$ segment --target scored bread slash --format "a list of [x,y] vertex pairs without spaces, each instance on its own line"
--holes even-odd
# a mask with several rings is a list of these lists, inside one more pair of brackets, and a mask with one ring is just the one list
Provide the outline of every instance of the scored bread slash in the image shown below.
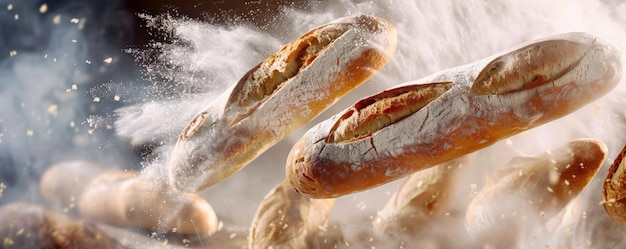
[[343,114],[333,126],[327,139],[328,143],[348,142],[355,139],[360,139],[371,134],[371,132],[392,124],[418,111],[432,101],[451,88],[452,82],[443,82],[424,85],[413,85],[392,89],[370,97],[360,100],[350,109]]
[[[503,243],[510,246],[513,238],[519,234],[526,234],[525,229],[537,230],[536,226],[524,224],[535,224],[535,221],[543,220],[544,226],[550,218],[554,217],[566,207],[568,203],[580,194],[597,173],[607,157],[607,146],[599,140],[589,139],[577,139],[543,154],[533,157],[522,157],[514,158],[504,167],[497,170],[491,174],[486,185],[473,199],[468,206],[466,213],[466,227],[468,231],[474,238],[494,244],[498,248]],[[528,221],[521,222],[523,218]]]
[[[314,126],[294,145],[287,159],[287,177],[294,188],[301,193],[312,198],[323,198],[336,197],[372,188],[392,181],[412,173],[470,153],[491,145],[500,140],[560,118],[605,95],[617,85],[622,75],[621,55],[616,48],[600,39],[585,33],[565,33],[524,44],[511,50],[477,62],[442,71],[419,80],[408,82],[385,92],[390,93],[402,92],[406,88],[420,88],[425,97],[403,102],[401,95],[391,98],[384,93],[363,99],[354,106]],[[453,82],[450,84],[427,84],[430,82]]]
[[231,121],[230,125],[234,125],[252,113],[268,98],[302,70],[312,63],[318,54],[347,31],[351,28],[351,24],[346,23],[328,24],[328,28],[323,30],[316,29],[300,37],[297,42],[293,42],[285,46],[276,54],[269,57],[246,74],[235,86],[230,96],[226,105],[226,112],[230,112],[234,116]]
[[190,122],[182,131],[169,160],[170,183],[177,189],[184,192],[196,192],[217,183],[234,174],[266,150],[317,116],[346,94],[372,77],[384,66],[395,51],[397,35],[392,24],[383,19],[367,15],[359,15],[340,19],[312,30],[294,40],[250,70],[240,81],[221,95],[195,117]]
[[249,236],[249,248],[253,249],[258,248],[311,248],[319,234],[319,232],[323,230],[336,199],[312,199],[299,194],[284,180],[268,193],[259,206],[256,213],[251,226]]
[[617,155],[610,168],[603,186],[602,195],[602,203],[605,210],[610,217],[616,222],[623,227],[626,227],[626,160],[623,159],[626,157],[626,143],[620,154]]
[[[590,51],[587,44],[566,40],[550,40],[536,43],[530,46],[526,46],[510,53],[501,56],[496,58],[487,65],[476,78],[471,88],[471,92],[478,95],[497,94],[504,94],[533,88],[556,79],[576,67],[586,53]],[[520,79],[513,82],[509,81],[511,77]],[[540,59],[543,63],[534,63]],[[564,54],[569,54],[573,56],[561,56]]]

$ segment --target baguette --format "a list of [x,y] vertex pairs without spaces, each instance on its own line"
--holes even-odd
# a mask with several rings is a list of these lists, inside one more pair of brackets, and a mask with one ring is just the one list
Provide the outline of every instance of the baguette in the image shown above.
[[287,177],[294,188],[304,195],[315,198],[336,197],[375,187],[415,172],[484,148],[500,140],[557,119],[574,111],[607,93],[615,87],[621,78],[622,62],[618,50],[608,43],[585,33],[568,33],[548,37],[528,44],[523,44],[518,48],[474,63],[443,71],[430,76],[360,100],[350,108],[311,128],[293,147],[288,156],[286,168]]
[[219,228],[218,219],[213,209],[203,198],[196,194],[184,194],[173,190],[165,180],[144,175],[138,176],[136,172],[126,171],[106,172],[91,181],[80,197],[78,205],[81,214],[87,218],[112,225],[147,229],[163,233],[170,232],[184,234],[213,235]]
[[255,215],[250,229],[249,244],[249,248],[253,249],[258,248],[311,248],[318,233],[325,225],[336,199],[312,199],[303,196],[294,191],[287,181],[285,180],[268,193],[260,205]]
[[72,161],[70,162],[62,162],[54,165],[45,171],[40,180],[40,191],[45,199],[54,207],[73,214],[77,214],[77,202],[83,191],[90,182],[99,175],[103,174],[106,170],[102,167],[93,163],[82,161]]
[[605,210],[612,219],[620,225],[626,228],[626,161],[624,158],[626,155],[626,144],[620,153],[614,160],[610,168],[602,189],[602,203]]
[[524,234],[524,223],[536,230],[533,226],[535,221],[541,221],[545,226],[549,219],[555,216],[565,208],[567,204],[583,190],[593,178],[607,157],[607,148],[605,144],[597,140],[589,139],[579,139],[570,142],[558,148],[534,157],[521,157],[512,159],[508,166],[502,168],[491,174],[489,180],[482,190],[474,197],[468,206],[466,213],[466,229],[477,239],[497,244],[503,240],[507,243],[511,242],[513,235]]
[[396,41],[396,33],[392,25],[385,20],[366,15],[339,19],[332,23],[313,29],[285,46],[281,50],[267,58],[242,77],[240,81],[215,100],[204,110],[197,114],[182,131],[169,160],[170,183],[177,189],[184,192],[198,191],[217,183],[234,174],[266,150],[328,108],[340,98],[370,78],[383,67],[395,51]]
[[28,203],[12,203],[0,208],[0,237],[2,240],[0,248],[46,248],[80,249],[82,248],[103,249],[126,248],[117,241],[109,236],[92,223],[72,219],[62,214],[47,210],[44,207]]
[[392,196],[383,209],[379,211],[374,223],[374,231],[378,234],[390,237],[399,237],[403,234],[412,235],[416,234],[423,228],[427,227],[448,209],[453,198],[458,175],[463,171],[466,157],[461,157],[422,171],[417,172],[409,176],[400,186],[397,192]]

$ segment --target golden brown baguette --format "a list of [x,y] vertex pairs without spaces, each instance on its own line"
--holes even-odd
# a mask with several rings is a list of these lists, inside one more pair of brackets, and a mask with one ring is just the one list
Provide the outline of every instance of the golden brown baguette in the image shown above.
[[291,184],[299,192],[313,198],[335,197],[371,188],[486,147],[500,140],[562,117],[599,98],[614,88],[620,80],[622,68],[621,56],[615,47],[593,36],[583,33],[569,33],[552,36],[522,45],[518,48],[474,63],[443,71],[430,76],[363,99],[350,108],[310,129],[293,147],[288,157],[286,173]]
[[62,214],[47,210],[44,207],[33,204],[25,203],[11,203],[0,207],[0,248],[20,248],[44,248],[83,249],[81,248],[105,249],[124,248],[119,242],[109,236],[93,224],[83,221],[75,220]]
[[40,190],[43,197],[57,209],[73,213],[77,213],[77,209],[78,199],[87,185],[96,177],[106,171],[102,166],[86,161],[69,161],[55,164],[45,171],[40,180]]
[[183,234],[211,235],[219,229],[218,219],[213,209],[203,198],[196,194],[190,194],[180,193],[172,189],[165,179],[143,175],[129,171],[116,171],[114,172],[107,172],[94,179],[86,188],[79,199],[79,209],[81,214],[90,219],[113,225],[147,229],[159,232],[171,232]]
[[617,155],[610,168],[603,186],[602,194],[603,206],[609,216],[621,226],[626,227],[626,160],[623,159],[626,155],[626,144],[619,155]]
[[359,15],[340,19],[334,22],[314,29],[294,40],[250,70],[237,84],[228,90],[197,115],[182,131],[169,161],[170,182],[178,190],[188,192],[197,191],[217,183],[234,174],[266,150],[334,104],[337,100],[369,79],[384,66],[395,51],[396,41],[396,33],[392,25],[384,19],[366,15]]
[[549,219],[557,214],[588,185],[606,159],[607,153],[607,146],[600,141],[592,139],[579,139],[570,142],[558,148],[534,157],[523,157],[515,158],[505,167],[497,170],[491,174],[488,182],[485,186],[472,200],[468,206],[466,214],[466,229],[477,239],[490,242],[495,244],[513,242],[516,236],[524,234],[525,227],[536,231],[537,221],[545,225]]
[[253,249],[260,248],[311,248],[318,233],[324,227],[332,209],[335,199],[312,199],[301,195],[294,191],[287,181],[285,180],[269,192],[262,201],[256,213],[250,229],[249,242],[249,248]]
[[457,177],[464,169],[467,158],[461,157],[422,171],[417,172],[409,176],[400,186],[397,192],[392,196],[383,209],[379,211],[374,223],[374,231],[380,235],[385,235],[392,238],[403,234],[416,234],[420,229],[427,228],[431,222],[435,221],[439,215],[447,211],[454,195]]

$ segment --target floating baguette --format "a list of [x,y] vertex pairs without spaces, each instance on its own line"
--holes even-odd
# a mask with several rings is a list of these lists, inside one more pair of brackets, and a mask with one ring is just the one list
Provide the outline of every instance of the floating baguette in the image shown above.
[[462,157],[410,175],[400,186],[398,191],[393,195],[383,209],[379,211],[374,223],[375,233],[394,236],[400,233],[415,234],[422,228],[427,229],[430,223],[435,220],[448,209],[454,195],[457,177],[462,171],[466,157]]
[[27,203],[13,203],[0,207],[0,244],[0,248],[14,248],[18,249],[27,248],[48,248],[79,249],[83,248],[100,249],[105,249],[126,248],[117,241],[109,236],[93,224],[83,221],[75,220],[60,213],[50,211],[41,206]]
[[607,148],[605,144],[599,141],[591,139],[579,139],[570,142],[558,148],[535,157],[520,157],[512,159],[508,166],[502,168],[491,174],[488,183],[471,201],[466,212],[466,229],[477,239],[491,242],[496,244],[513,242],[515,236],[523,234],[525,224],[532,229],[538,230],[535,222],[541,220],[545,223],[564,209],[569,202],[576,197],[585,188],[595,175],[607,157]]
[[484,148],[502,139],[541,125],[564,116],[599,98],[614,88],[621,79],[622,62],[618,50],[608,43],[585,33],[568,33],[552,36],[522,45],[518,48],[474,63],[443,71],[363,99],[341,113],[311,128],[293,147],[287,159],[287,177],[294,188],[304,195],[315,198],[335,197],[360,191],[378,186],[415,172]]
[[92,180],[83,192],[78,202],[80,213],[90,219],[113,225],[146,229],[161,232],[170,232],[182,234],[213,235],[219,228],[218,218],[212,208],[200,195],[180,193],[172,189],[170,185],[164,179],[142,175],[129,171],[116,171],[105,173]]
[[395,51],[396,34],[392,25],[385,20],[367,15],[361,15],[342,19],[314,29],[293,41],[249,71],[239,82],[214,101],[211,105],[201,112],[184,128],[172,153],[169,163],[170,182],[176,189],[186,192],[198,191],[217,183],[234,174],[266,150],[311,120],[346,94],[369,79],[384,66]]
[[626,228],[626,160],[623,159],[626,155],[626,144],[620,154],[618,154],[610,168],[603,187],[602,194],[603,206],[609,216],[620,225]]
[[249,243],[249,248],[272,248],[276,249],[281,248],[311,248],[318,233],[324,227],[329,216],[335,201],[334,199],[312,199],[301,195],[294,191],[287,181],[283,181],[265,196],[256,213],[250,230]]
[[71,161],[69,162],[61,162],[52,166],[43,173],[40,182],[40,190],[44,198],[56,208],[65,211],[70,211],[77,214],[77,208],[78,200],[86,186],[95,178],[107,171],[103,167],[87,161]]

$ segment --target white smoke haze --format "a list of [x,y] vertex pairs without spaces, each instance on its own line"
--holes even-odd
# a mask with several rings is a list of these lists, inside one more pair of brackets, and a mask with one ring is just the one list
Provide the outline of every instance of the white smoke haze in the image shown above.
[[[388,64],[373,78],[305,127],[267,151],[234,176],[199,193],[214,207],[226,230],[246,231],[263,196],[285,177],[285,161],[291,146],[308,128],[342,110],[359,99],[395,85],[420,78],[437,71],[482,59],[518,44],[552,34],[576,31],[586,32],[609,41],[624,53],[626,46],[626,3],[611,0],[573,1],[560,0],[504,1],[469,0],[319,1],[310,1],[307,10],[287,6],[283,9],[269,26],[261,28],[241,22],[218,24],[169,15],[152,16],[139,13],[157,31],[172,36],[173,43],[154,42],[149,48],[130,48],[124,52],[110,49],[95,54],[92,47],[102,45],[91,35],[98,32],[78,28],[70,19],[92,21],[88,13],[61,13],[61,22],[52,29],[48,46],[42,49],[18,52],[14,55],[0,42],[0,163],[14,164],[29,171],[41,171],[53,161],[60,160],[77,150],[96,160],[103,160],[102,152],[117,152],[115,163],[134,162],[122,147],[111,150],[120,139],[138,146],[148,143],[154,148],[151,156],[140,163],[148,172],[166,175],[167,158],[180,132],[190,119],[259,62],[288,42],[312,28],[345,16],[361,13],[382,17],[393,23],[398,33],[397,51]],[[622,108],[626,103],[626,76],[617,88],[601,99],[561,119],[510,138],[471,155],[470,168],[459,180],[454,203],[448,215],[435,221],[420,237],[423,246],[447,242],[450,247],[483,247],[467,235],[463,224],[464,208],[474,192],[481,189],[488,171],[504,165],[514,156],[531,156],[559,146],[570,140],[585,137],[599,139],[608,145],[609,155],[605,164],[585,191],[561,214],[563,222],[556,219],[553,232],[518,238],[520,248],[603,248],[624,246],[625,230],[611,222],[600,204],[601,187],[610,164],[626,142],[626,113]],[[348,248],[389,247],[369,234],[374,217],[397,189],[399,181],[378,188],[338,198],[329,222],[344,234]],[[143,66],[142,75],[125,79],[98,79],[107,68],[116,66],[116,59],[129,54],[136,56],[138,65]],[[13,23],[17,12],[28,8],[14,2],[12,11],[7,10],[8,1],[0,0],[0,33],[4,41],[12,34],[1,30],[5,23]],[[30,4],[34,16],[54,22],[55,13],[40,14],[38,5]],[[134,246],[140,247],[143,237],[131,234],[125,237]],[[48,27],[33,27],[33,34],[15,33],[30,39]],[[20,197],[4,194],[0,202]],[[140,166],[122,164],[122,168],[136,168]],[[0,164],[0,173],[11,170]],[[14,181],[28,181],[26,176]],[[113,63],[104,62],[113,57]]]

